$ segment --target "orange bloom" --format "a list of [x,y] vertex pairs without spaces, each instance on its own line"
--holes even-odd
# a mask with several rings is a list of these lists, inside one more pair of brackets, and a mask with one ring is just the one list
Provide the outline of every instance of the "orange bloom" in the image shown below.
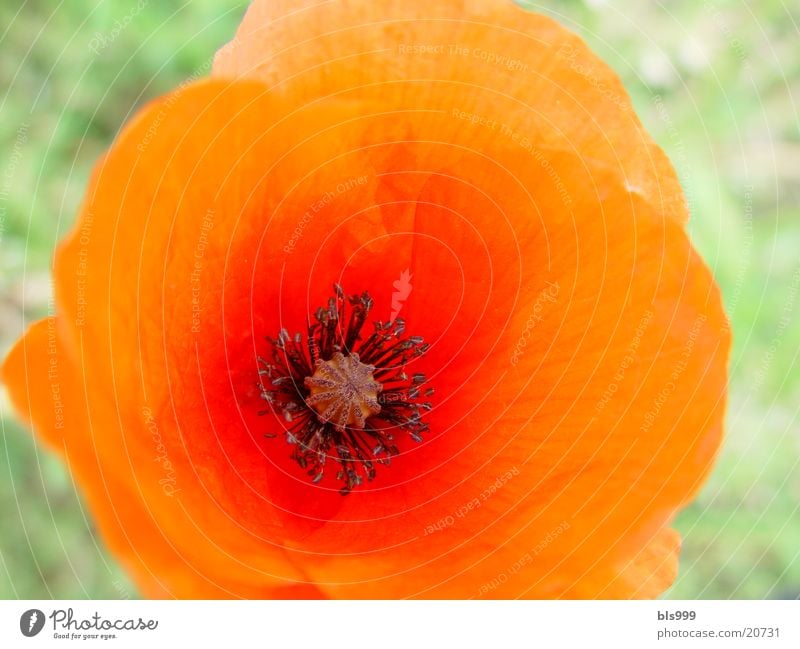
[[17,408],[76,476],[106,542],[148,597],[478,597],[579,598],[654,597],[674,580],[679,541],[669,522],[701,485],[720,445],[725,401],[728,330],[717,288],[684,232],[688,212],[673,168],[639,123],[618,78],[577,38],[547,18],[525,12],[508,0],[355,0],[334,2],[266,0],[254,2],[233,41],[217,54],[212,77],[150,103],[123,131],[95,170],[76,228],[58,249],[54,268],[58,314],[32,326],[5,361],[2,374]]

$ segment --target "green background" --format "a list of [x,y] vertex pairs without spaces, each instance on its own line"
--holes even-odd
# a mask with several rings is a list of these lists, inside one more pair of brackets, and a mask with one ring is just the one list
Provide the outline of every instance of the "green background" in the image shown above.
[[[551,15],[580,34],[621,75],[643,121],[673,159],[692,208],[691,235],[719,281],[733,325],[732,385],[725,444],[716,468],[695,502],[675,522],[684,539],[680,575],[667,598],[796,598],[800,592],[800,450],[798,349],[800,344],[800,123],[793,97],[800,98],[800,14],[779,0],[755,3],[685,0],[629,3],[560,1],[526,5]],[[121,126],[145,102],[190,77],[207,72],[214,51],[232,37],[246,4],[227,0],[149,1],[116,36],[115,24],[136,12],[137,3],[35,0],[2,0],[0,10],[0,172],[12,171],[10,191],[0,199],[0,357],[26,325],[45,314],[50,293],[49,262],[56,242],[70,229],[92,165]],[[0,598],[133,598],[137,592],[102,546],[69,474],[13,419],[6,394],[0,391]],[[95,52],[99,33],[108,40]]]

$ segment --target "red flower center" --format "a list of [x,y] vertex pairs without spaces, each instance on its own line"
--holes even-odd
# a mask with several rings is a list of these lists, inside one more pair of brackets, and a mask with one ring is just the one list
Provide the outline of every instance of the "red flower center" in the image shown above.
[[270,360],[260,359],[261,395],[270,405],[272,412],[280,412],[287,423],[285,430],[287,442],[294,446],[292,457],[317,484],[324,478],[327,461],[332,458],[337,465],[336,478],[343,483],[341,493],[346,494],[364,481],[374,479],[376,464],[389,465],[391,457],[399,453],[394,436],[400,430],[419,443],[429,427],[422,420],[422,412],[431,410],[432,404],[418,399],[433,395],[433,388],[422,388],[426,381],[425,374],[417,373],[409,377],[405,371],[406,362],[425,353],[429,347],[420,336],[404,336],[405,322],[399,318],[391,322],[375,321],[373,333],[364,339],[361,332],[374,302],[367,292],[346,297],[340,286],[334,285],[335,296],[329,299],[327,308],[317,308],[313,322],[308,323],[305,345],[299,332],[292,336],[283,328],[276,339],[268,338],[272,351]]

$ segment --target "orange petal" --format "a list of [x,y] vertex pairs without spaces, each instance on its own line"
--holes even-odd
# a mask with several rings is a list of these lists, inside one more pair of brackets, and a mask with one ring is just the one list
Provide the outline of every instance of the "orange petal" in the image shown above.
[[[675,174],[661,174],[670,161],[643,128],[619,77],[576,36],[548,17],[524,10],[511,0],[441,0],[434,2],[399,0],[351,0],[332,2],[313,0],[257,0],[251,4],[233,40],[219,50],[214,60],[213,77],[257,79],[301,106],[341,95],[361,99],[379,94],[393,96],[392,103],[418,108],[431,106],[446,112],[458,110],[460,127],[471,132],[490,129],[496,138],[504,125],[516,145],[527,139],[547,158],[553,150],[577,151],[587,164],[601,164],[619,171],[635,193],[657,197],[665,214],[684,221],[687,215],[683,193]],[[469,127],[471,120],[481,121],[481,129]]]
[[[190,526],[179,493],[189,487],[188,476],[181,476],[182,482],[173,482],[174,477],[161,464],[155,472],[153,460],[160,452],[154,435],[133,421],[126,422],[123,433],[113,404],[93,380],[82,360],[89,346],[86,340],[75,350],[59,336],[58,330],[64,319],[52,317],[35,323],[15,346],[3,363],[0,378],[8,386],[12,402],[19,413],[31,422],[39,436],[51,450],[61,456],[79,485],[103,539],[135,581],[144,596],[160,598],[178,597],[215,598],[237,596],[260,597],[266,590],[266,583],[272,582],[271,592],[283,597],[319,597],[321,593],[312,586],[298,586],[272,579],[263,574],[243,576],[241,565],[228,565],[225,573],[214,573],[207,564],[208,538]],[[139,455],[124,442],[146,436],[147,452]],[[183,521],[182,534],[173,534],[174,524]]]

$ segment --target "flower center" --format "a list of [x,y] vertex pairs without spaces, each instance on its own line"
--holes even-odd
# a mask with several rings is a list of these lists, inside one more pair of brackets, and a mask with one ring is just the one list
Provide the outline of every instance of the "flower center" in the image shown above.
[[304,383],[311,393],[305,400],[317,413],[320,420],[331,423],[340,429],[349,426],[364,427],[367,417],[378,414],[381,408],[377,400],[378,394],[384,387],[373,378],[375,367],[360,362],[357,353],[347,357],[337,351],[329,361],[317,360],[314,376],[304,378]]
[[261,396],[271,408],[261,413],[280,412],[285,420],[286,441],[294,447],[291,457],[318,483],[324,478],[330,459],[336,464],[336,479],[342,483],[341,493],[346,494],[364,481],[375,478],[377,464],[389,465],[391,457],[399,453],[394,434],[402,432],[418,443],[428,428],[421,415],[433,407],[419,398],[433,395],[433,388],[424,388],[427,379],[423,373],[406,374],[406,365],[426,352],[429,346],[418,336],[405,336],[405,323],[400,317],[391,322],[374,321],[372,334],[362,337],[361,333],[374,302],[368,293],[346,296],[339,285],[334,285],[335,296],[329,299],[327,308],[318,308],[304,338],[299,332],[292,336],[283,328],[276,339],[268,338],[272,352],[269,360],[259,357]]

